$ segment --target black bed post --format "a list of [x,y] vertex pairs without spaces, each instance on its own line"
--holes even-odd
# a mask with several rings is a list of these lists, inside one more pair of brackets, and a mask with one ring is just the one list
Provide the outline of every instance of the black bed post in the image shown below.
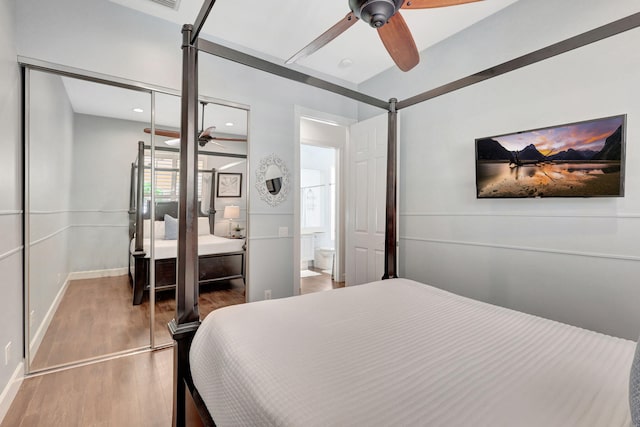
[[215,207],[216,175],[216,169],[212,168],[211,172],[211,176],[210,201],[210,206],[208,212],[210,234],[214,235],[215,229],[215,217],[216,211]]
[[130,193],[129,212],[128,210],[129,218],[129,242],[134,236],[135,231],[136,215],[136,166],[134,161],[131,165],[130,178]]
[[[144,237],[143,228],[144,219],[143,215],[144,193],[144,141],[138,141],[138,157],[136,186],[133,185],[134,176],[132,169],[132,193],[135,187],[135,233],[134,250],[133,254],[135,273],[131,278],[134,292],[133,299],[133,304],[137,305],[141,303],[143,297],[144,287],[148,273],[148,263],[145,258],[146,254],[144,250],[143,239]],[[154,220],[151,220],[152,225]]]
[[186,395],[185,380],[191,377],[188,367],[189,348],[195,332],[200,324],[198,305],[197,201],[197,155],[198,147],[196,139],[198,100],[198,76],[197,61],[198,53],[193,36],[193,25],[184,25],[182,29],[183,39],[182,47],[183,55],[181,114],[180,187],[179,191],[177,272],[176,279],[176,311],[174,319],[169,323],[169,329],[175,342],[174,349],[174,385],[173,426],[184,426],[186,422]]
[[397,265],[396,254],[397,208],[397,197],[396,193],[397,185],[397,111],[396,107],[397,99],[392,97],[389,102],[388,125],[387,177],[386,208],[385,254],[385,269],[382,279],[389,279],[398,277],[396,270]]
[[136,201],[136,223],[135,252],[138,253],[143,252],[143,214],[144,192],[144,141],[138,141],[138,161],[137,178]]

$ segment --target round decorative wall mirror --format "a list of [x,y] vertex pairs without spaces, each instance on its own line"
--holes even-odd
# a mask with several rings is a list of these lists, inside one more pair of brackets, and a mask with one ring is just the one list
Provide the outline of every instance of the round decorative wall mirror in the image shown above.
[[271,154],[261,159],[258,169],[256,171],[256,188],[261,199],[271,206],[276,206],[285,200],[289,190],[289,173],[287,168],[283,161],[275,154]]

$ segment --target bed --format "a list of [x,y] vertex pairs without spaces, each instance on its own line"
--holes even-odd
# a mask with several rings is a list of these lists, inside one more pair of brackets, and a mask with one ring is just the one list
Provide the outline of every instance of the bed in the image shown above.
[[[226,283],[233,279],[244,279],[245,251],[245,239],[227,238],[210,234],[209,227],[209,219],[201,216],[198,220],[199,285],[207,285],[217,283]],[[162,220],[154,221],[155,240],[154,251],[155,265],[156,291],[175,289],[176,275],[177,239],[165,239],[165,222],[163,213]],[[136,250],[136,242],[135,237],[130,240],[129,272],[130,280],[133,290],[133,305],[141,304],[145,291],[149,290],[150,239],[145,236],[142,240],[142,250]],[[175,202],[160,202],[156,207],[156,212],[165,212],[175,207]],[[150,220],[144,220],[143,227],[143,235],[149,237]]]
[[[457,296],[429,286],[397,278],[397,190],[398,178],[397,111],[545,60],[640,26],[639,12],[407,98],[382,100],[198,37],[216,1],[205,0],[194,23],[182,26],[182,71],[181,160],[197,150],[198,53],[203,52],[306,85],[325,90],[388,112],[388,127],[384,271],[385,281],[280,300],[264,301],[220,309],[200,323],[197,288],[187,275],[197,262],[195,254],[186,252],[179,261],[184,273],[179,276],[175,318],[168,325],[175,342],[173,422],[177,426],[189,425],[189,410],[195,407],[204,425],[302,425],[555,426],[640,426],[640,355],[635,343]],[[180,193],[181,206],[195,206],[195,194]],[[193,164],[181,169],[181,182],[197,173]],[[182,252],[192,235],[184,231],[178,242]]]
[[470,299],[406,279],[392,279],[362,285],[284,299],[260,302],[224,308],[211,313],[203,322],[193,340],[190,356],[193,384],[218,426],[281,425],[293,426],[338,425],[379,426],[402,425],[453,426],[631,426],[628,396],[629,375],[635,347],[635,343]]
[[[144,168],[139,168],[135,162],[131,164],[129,224],[129,277],[133,292],[133,305],[142,304],[145,292],[150,289],[151,225],[154,229],[155,291],[171,290],[176,288],[177,280],[177,258],[179,243],[177,239],[177,219],[179,215],[179,201],[156,201],[152,209],[151,200],[145,200],[143,192],[144,178]],[[229,284],[231,279],[245,279],[245,257],[246,247],[244,238],[226,238],[214,235],[215,223],[215,182],[216,170],[204,171],[212,174],[211,191],[208,208],[205,213],[199,200],[196,205],[197,235],[197,273],[198,285]],[[144,142],[138,142],[138,165],[144,157],[145,149]]]

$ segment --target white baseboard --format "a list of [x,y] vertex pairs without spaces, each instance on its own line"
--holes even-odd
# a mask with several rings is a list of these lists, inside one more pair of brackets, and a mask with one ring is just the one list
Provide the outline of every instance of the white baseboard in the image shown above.
[[40,345],[58,307],[70,282],[69,275],[60,289],[50,307],[33,337],[29,345],[29,353],[32,360]]
[[8,411],[21,385],[24,378],[24,363],[20,362],[17,366],[12,376],[9,381],[0,395],[0,422],[2,422]]
[[119,276],[128,274],[128,270],[128,267],[119,268],[100,270],[74,272],[70,273],[67,280],[74,280],[89,279],[107,277]]

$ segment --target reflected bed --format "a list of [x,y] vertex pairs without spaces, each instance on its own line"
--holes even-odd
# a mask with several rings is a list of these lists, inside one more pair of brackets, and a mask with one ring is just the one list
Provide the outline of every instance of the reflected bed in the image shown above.
[[[198,258],[199,262],[198,277],[199,285],[228,282],[233,279],[244,279],[245,253],[245,239],[230,239],[210,234],[210,219],[206,217],[198,217]],[[176,279],[176,267],[177,239],[166,237],[164,215],[177,215],[177,202],[157,202],[155,209],[154,233],[155,285],[157,291],[175,289]],[[149,291],[150,239],[149,239],[151,223],[148,219],[143,221],[143,226],[135,228],[136,232],[131,237],[129,252],[129,267],[130,279],[133,290],[133,304],[137,305],[142,302],[145,291]],[[140,250],[136,250],[136,235],[139,231],[143,236]]]

